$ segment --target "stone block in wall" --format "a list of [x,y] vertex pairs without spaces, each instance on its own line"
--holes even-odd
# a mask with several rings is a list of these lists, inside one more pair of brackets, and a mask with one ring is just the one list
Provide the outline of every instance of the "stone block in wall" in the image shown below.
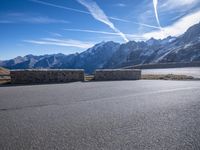
[[107,81],[111,80],[109,81],[116,80],[137,80],[141,79],[141,70],[135,69],[99,69],[95,71],[95,80],[98,81]]

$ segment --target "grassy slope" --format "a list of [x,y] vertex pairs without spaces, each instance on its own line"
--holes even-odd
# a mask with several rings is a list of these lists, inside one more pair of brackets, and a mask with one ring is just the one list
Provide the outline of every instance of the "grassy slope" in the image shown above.
[[146,75],[142,75],[142,79],[147,80],[194,80],[194,78],[190,76],[182,75],[178,75],[170,74],[162,75],[148,74],[144,74]]

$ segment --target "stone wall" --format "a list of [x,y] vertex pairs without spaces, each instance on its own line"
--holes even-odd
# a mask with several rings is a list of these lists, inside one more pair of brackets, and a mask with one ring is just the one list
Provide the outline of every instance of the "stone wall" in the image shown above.
[[101,70],[96,70],[95,73],[95,80],[98,81],[107,81],[111,80],[109,81],[116,80],[139,80],[141,77],[141,70],[133,69],[99,69]]
[[74,70],[63,69],[57,70],[59,69],[49,69],[45,70],[41,69],[35,70],[36,69],[31,70],[30,69],[26,70],[12,70],[10,73],[11,79],[11,83],[16,84],[28,84],[47,83],[61,83],[79,81],[84,81],[84,70],[80,70],[72,69]]

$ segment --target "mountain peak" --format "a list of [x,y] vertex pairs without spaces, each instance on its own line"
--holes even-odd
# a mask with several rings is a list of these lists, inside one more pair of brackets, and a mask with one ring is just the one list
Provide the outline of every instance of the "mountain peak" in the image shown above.
[[158,44],[158,41],[160,40],[157,40],[152,37],[153,38],[151,38],[145,42],[150,46],[157,44]]
[[182,42],[188,42],[196,40],[199,40],[200,34],[200,21],[199,23],[194,25],[187,30],[181,37]]

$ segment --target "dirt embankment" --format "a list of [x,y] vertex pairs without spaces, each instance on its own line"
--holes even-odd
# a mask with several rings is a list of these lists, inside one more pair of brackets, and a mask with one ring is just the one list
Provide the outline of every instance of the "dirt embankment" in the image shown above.
[[0,84],[9,83],[10,81],[10,71],[4,68],[0,67]]
[[198,80],[194,78],[195,77],[184,75],[179,75],[169,74],[163,75],[159,74],[161,75],[149,74],[144,74],[146,75],[142,75],[142,79],[145,80]]
[[10,73],[10,71],[4,68],[0,67],[0,75],[9,75]]
[[175,68],[190,67],[200,67],[200,62],[172,62],[170,63],[162,63],[148,64],[144,64],[131,66],[123,67],[126,69],[158,69],[171,68]]

